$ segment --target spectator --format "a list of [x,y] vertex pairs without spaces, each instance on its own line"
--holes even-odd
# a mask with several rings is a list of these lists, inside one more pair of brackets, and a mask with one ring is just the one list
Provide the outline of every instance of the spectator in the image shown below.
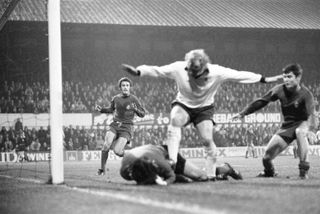
[[18,133],[19,133],[20,130],[23,130],[23,125],[21,121],[20,122],[20,118],[17,118],[17,120],[15,124],[15,132]]
[[34,139],[33,139],[30,146],[30,151],[40,151],[41,144],[40,143],[38,138]]
[[49,145],[45,142],[44,141],[42,145],[41,143],[40,151],[48,151],[51,149],[47,146]]
[[13,142],[9,139],[9,135],[7,133],[5,137],[3,151],[6,152],[12,152],[14,148]]

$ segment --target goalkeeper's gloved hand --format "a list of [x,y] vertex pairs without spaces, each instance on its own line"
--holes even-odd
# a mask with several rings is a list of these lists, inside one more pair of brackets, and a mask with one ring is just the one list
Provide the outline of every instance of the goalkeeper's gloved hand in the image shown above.
[[122,64],[122,70],[124,70],[124,71],[129,73],[130,74],[134,76],[140,76],[140,71],[138,70],[134,67],[130,65],[126,64]]
[[166,186],[169,184],[167,182],[162,179],[164,178],[161,178],[161,177],[157,175],[156,179],[155,180],[156,184],[157,184],[161,186]]

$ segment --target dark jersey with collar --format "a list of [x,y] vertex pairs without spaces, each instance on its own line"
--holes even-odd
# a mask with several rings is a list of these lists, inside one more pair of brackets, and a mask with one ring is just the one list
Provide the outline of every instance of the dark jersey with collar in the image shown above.
[[[144,117],[145,115],[145,111],[141,104],[140,103],[137,97],[131,94],[128,96],[126,96],[122,94],[118,94],[112,98],[111,104],[110,106],[106,108],[102,108],[101,113],[114,113],[114,119],[112,120],[126,124],[133,124],[133,120],[136,113],[139,117]],[[131,106],[135,105],[136,107],[135,109]]]
[[258,99],[252,103],[243,111],[239,114],[247,115],[252,113],[260,109],[269,103],[274,101],[279,100],[281,105],[281,109],[284,119],[282,126],[282,128],[288,128],[296,125],[304,121],[308,120],[309,116],[314,113],[315,109],[313,96],[309,89],[308,89],[303,85],[301,85],[300,89],[292,92],[288,90],[284,84],[281,84],[276,86],[270,90],[262,97]]
[[168,161],[169,157],[168,153],[162,146],[158,146],[152,145],[148,144],[150,145],[146,145],[134,148],[126,151],[121,164],[120,173],[123,178],[127,180],[132,180],[131,175],[132,164],[133,164],[135,160],[143,158],[147,158],[153,161],[157,165],[156,170],[157,168],[157,174],[161,177],[169,184],[174,182],[176,177],[175,174]]

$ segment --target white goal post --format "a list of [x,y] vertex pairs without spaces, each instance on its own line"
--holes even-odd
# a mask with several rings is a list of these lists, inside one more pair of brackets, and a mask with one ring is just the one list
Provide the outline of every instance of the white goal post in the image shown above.
[[48,16],[48,21],[49,63],[49,71],[50,93],[50,123],[51,145],[51,179],[52,184],[60,184],[64,183],[64,177],[63,154],[63,130],[62,123],[63,125],[62,112],[63,101],[62,96],[62,76],[61,53],[61,32],[60,9],[60,0],[48,0],[47,8]]

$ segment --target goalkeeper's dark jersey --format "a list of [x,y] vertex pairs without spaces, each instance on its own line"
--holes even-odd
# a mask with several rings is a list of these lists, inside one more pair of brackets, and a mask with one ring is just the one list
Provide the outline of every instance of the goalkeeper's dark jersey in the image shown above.
[[297,125],[303,121],[308,120],[309,115],[311,115],[315,110],[313,95],[305,86],[301,85],[300,90],[292,92],[288,90],[284,83],[276,86],[269,91],[262,97],[258,99],[249,105],[241,114],[246,115],[256,111],[256,110],[260,109],[269,103],[278,100],[280,101],[282,113],[284,118],[284,121],[281,128],[289,128],[293,126]]
[[123,178],[128,180],[132,180],[130,174],[132,166],[135,160],[142,158],[147,158],[153,161],[154,161],[157,166],[157,174],[161,177],[169,184],[169,183],[173,183],[175,180],[175,174],[168,161],[169,157],[168,153],[162,146],[158,146],[152,145],[147,145],[142,146],[129,150],[126,151],[124,157],[123,157],[121,166],[120,173]]
[[[124,124],[133,124],[133,119],[135,114],[136,114],[140,117],[144,117],[145,115],[145,111],[141,104],[140,103],[137,97],[131,94],[128,96],[126,96],[122,94],[118,94],[112,98],[111,104],[110,106],[106,108],[102,108],[101,113],[114,113],[114,121],[120,122]],[[137,107],[135,111],[132,107],[133,104]]]

